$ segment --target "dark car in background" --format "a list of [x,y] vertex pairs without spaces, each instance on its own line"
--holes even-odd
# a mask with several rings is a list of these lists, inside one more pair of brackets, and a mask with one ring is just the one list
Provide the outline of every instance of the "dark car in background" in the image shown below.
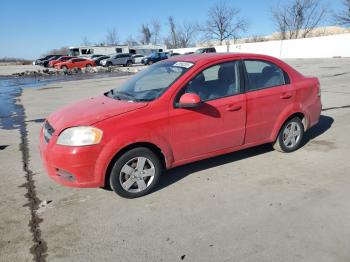
[[41,65],[45,67],[48,67],[49,66],[49,62],[55,60],[56,60],[62,57],[64,55],[57,55],[53,56],[50,58],[46,60],[43,60]]
[[46,61],[52,58],[53,57],[57,56],[58,55],[48,55],[42,58],[36,59],[38,60],[33,61],[33,65],[42,65],[44,61]]
[[132,57],[130,53],[121,53],[123,54],[118,54],[114,55],[107,59],[101,60],[100,63],[102,66],[106,66],[106,67],[119,65],[128,66],[132,66]]
[[55,65],[55,64],[67,61],[73,58],[77,58],[73,56],[61,56],[60,58],[56,59],[50,60],[48,64],[48,67],[54,67]]
[[209,53],[216,53],[216,51],[215,47],[207,47],[205,48],[201,48],[195,51],[194,53],[198,54]]
[[163,60],[168,59],[168,55],[165,53],[161,52],[151,53],[148,57],[143,58],[141,61],[142,64],[146,65],[150,65],[159,61]]
[[108,59],[111,57],[106,55],[102,55],[100,56],[99,56],[91,58],[94,62],[95,60],[96,66],[102,66],[100,62],[103,60]]

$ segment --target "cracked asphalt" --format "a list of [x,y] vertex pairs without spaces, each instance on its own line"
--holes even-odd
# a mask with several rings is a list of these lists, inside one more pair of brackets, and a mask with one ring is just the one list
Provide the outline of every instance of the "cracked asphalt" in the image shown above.
[[41,125],[47,115],[63,105],[76,100],[99,94],[125,81],[128,77],[116,77],[52,83],[35,89],[24,89],[16,100],[18,112],[15,129],[0,129],[0,261],[318,261],[350,261],[350,175],[350,141],[348,135],[350,131],[350,59],[287,60],[304,74],[318,76],[321,82],[323,110],[319,125],[307,132],[304,146],[295,153],[283,154],[272,150],[269,144],[179,167],[166,172],[155,192],[142,198],[130,200],[120,198],[112,192],[101,189],[84,189],[66,188],[56,184],[48,178],[41,164],[38,148],[38,136]]

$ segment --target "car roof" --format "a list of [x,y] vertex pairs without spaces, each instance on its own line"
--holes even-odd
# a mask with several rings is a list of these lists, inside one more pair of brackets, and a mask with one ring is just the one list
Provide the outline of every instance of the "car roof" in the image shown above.
[[260,58],[268,60],[275,60],[275,58],[269,56],[257,54],[243,53],[206,53],[202,54],[191,54],[187,55],[173,56],[168,59],[168,61],[182,61],[195,63],[200,62],[211,62],[217,60],[235,58],[252,58],[252,57],[256,58]]

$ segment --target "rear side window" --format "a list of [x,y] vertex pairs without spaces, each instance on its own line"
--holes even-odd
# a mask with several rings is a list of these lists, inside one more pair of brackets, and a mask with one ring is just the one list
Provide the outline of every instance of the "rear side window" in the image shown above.
[[274,64],[267,61],[257,60],[245,60],[244,63],[246,69],[248,80],[247,91],[257,90],[277,86],[288,84],[289,80],[286,81],[284,72],[281,68]]

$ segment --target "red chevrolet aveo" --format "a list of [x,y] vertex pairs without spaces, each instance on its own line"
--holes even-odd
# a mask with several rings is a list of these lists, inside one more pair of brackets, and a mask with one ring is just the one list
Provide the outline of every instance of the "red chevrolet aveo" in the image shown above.
[[246,54],[202,54],[174,57],[157,63],[139,73],[119,87],[99,96],[90,98],[62,108],[49,116],[43,126],[40,145],[43,162],[51,178],[63,185],[77,187],[102,187],[109,186],[122,197],[131,198],[142,196],[150,192],[158,182],[162,170],[171,168],[191,162],[266,143],[272,143],[275,149],[284,152],[291,152],[299,148],[302,142],[304,132],[317,123],[321,113],[320,88],[318,78],[304,76],[285,63],[275,58],[262,55]]

